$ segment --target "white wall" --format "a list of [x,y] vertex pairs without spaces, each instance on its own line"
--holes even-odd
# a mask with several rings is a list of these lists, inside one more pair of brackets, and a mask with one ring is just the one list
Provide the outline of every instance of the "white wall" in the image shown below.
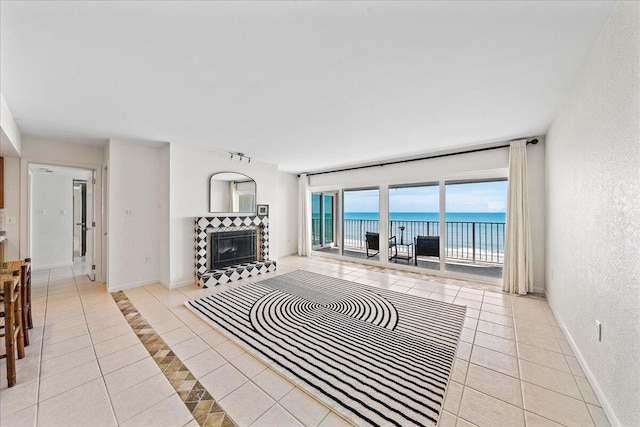
[[4,97],[0,92],[0,156],[8,157],[6,156],[16,157],[20,156],[21,150],[21,133],[7,104]]
[[297,254],[298,232],[298,205],[299,201],[298,188],[298,179],[296,175],[288,173],[278,172],[277,188],[278,190],[276,208],[277,216],[271,216],[277,231],[276,239],[277,239],[278,256],[283,256]]
[[69,176],[61,176],[37,173],[32,175],[33,206],[31,206],[33,222],[32,221],[33,245],[31,255],[34,270],[73,265],[73,178]]
[[158,171],[159,175],[159,204],[160,202],[159,216],[161,224],[158,230],[159,244],[159,279],[162,284],[169,288],[171,282],[170,269],[171,262],[170,258],[171,254],[170,249],[170,187],[171,183],[170,178],[170,144],[167,144],[160,148],[160,166]]
[[109,143],[109,257],[108,288],[110,292],[117,290],[158,282],[160,278],[160,249],[163,245],[163,232],[162,227],[166,225],[161,214],[166,210],[165,201],[161,199],[163,193],[162,186],[166,184],[161,177],[167,174],[161,171],[166,167],[163,161],[161,148],[111,139]]
[[102,146],[98,146],[81,144],[70,143],[62,141],[25,137],[22,146],[22,158],[30,161],[47,164],[62,164],[70,166],[85,167],[88,165],[102,165],[104,157],[104,150]]
[[[616,6],[563,106],[557,115],[547,135],[547,295],[552,309],[567,335],[613,425],[640,426],[640,313],[640,69],[640,2],[620,2]],[[602,342],[598,342],[595,335],[595,320],[602,322]]]
[[[412,162],[343,172],[311,176],[310,185],[313,189],[327,190],[373,186],[381,186],[381,190],[391,185],[410,183],[438,182],[441,177],[449,178],[458,176],[480,174],[484,171],[501,170],[508,168],[508,148]],[[534,292],[544,292],[545,280],[545,263],[544,212],[545,192],[544,158],[545,144],[543,138],[537,138],[541,141],[536,145],[527,145],[530,209],[533,238]]]
[[[277,260],[279,255],[293,253],[292,242],[297,241],[297,221],[290,224],[284,224],[285,218],[290,218],[292,206],[297,206],[297,196],[295,191],[290,192],[291,184],[295,179],[295,175],[279,173],[275,165],[252,160],[250,164],[245,160],[241,162],[236,158],[230,159],[228,153],[204,150],[171,143],[170,152],[170,230],[171,288],[194,282],[194,217],[209,215],[209,177],[216,172],[239,172],[254,179],[257,187],[257,203],[270,205],[270,259]],[[281,191],[278,183],[286,183],[285,188]]]
[[[4,198],[5,230],[7,238],[4,248],[4,254],[5,260],[20,259],[20,158],[6,157],[4,160]],[[15,220],[14,224],[7,224],[6,219],[10,217]]]

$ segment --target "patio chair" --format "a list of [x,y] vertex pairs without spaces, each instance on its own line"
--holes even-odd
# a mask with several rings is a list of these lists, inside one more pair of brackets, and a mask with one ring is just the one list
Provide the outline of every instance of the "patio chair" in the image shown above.
[[[366,252],[367,258],[375,257],[379,252],[380,248],[379,239],[379,233],[371,232],[365,232],[366,246]],[[389,259],[396,258],[398,253],[396,241],[396,236],[391,236],[388,240]],[[376,251],[372,254],[370,254],[370,251]],[[395,250],[395,254],[391,256],[394,252]]]
[[414,238],[414,263],[417,267],[417,256],[429,256],[440,257],[439,236],[418,236]]

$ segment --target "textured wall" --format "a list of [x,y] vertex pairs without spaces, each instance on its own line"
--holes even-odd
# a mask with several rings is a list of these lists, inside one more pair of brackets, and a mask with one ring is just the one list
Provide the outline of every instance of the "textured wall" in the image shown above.
[[[612,424],[640,425],[640,371],[637,357],[640,352],[640,121],[639,95],[640,91],[640,2],[621,2],[616,7],[549,131],[546,139],[547,191],[547,293],[551,307],[573,343]],[[602,321],[602,342],[596,341],[595,319]]]

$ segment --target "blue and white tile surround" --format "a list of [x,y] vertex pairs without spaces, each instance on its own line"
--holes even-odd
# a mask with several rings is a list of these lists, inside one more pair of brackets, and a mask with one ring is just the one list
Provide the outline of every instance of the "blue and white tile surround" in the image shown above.
[[[196,281],[197,285],[204,288],[255,276],[276,270],[276,261],[269,261],[269,221],[268,216],[218,216],[214,217],[195,217],[195,259]],[[213,270],[207,270],[207,239],[209,233],[214,232],[234,231],[248,228],[255,228],[257,232],[259,241],[259,249],[258,258],[255,262],[240,264]]]

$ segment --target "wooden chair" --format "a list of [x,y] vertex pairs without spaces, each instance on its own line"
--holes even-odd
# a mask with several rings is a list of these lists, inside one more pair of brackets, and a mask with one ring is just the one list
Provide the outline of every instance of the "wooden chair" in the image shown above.
[[6,366],[8,387],[14,386],[16,382],[16,349],[18,356],[18,360],[25,357],[23,334],[21,292],[21,282],[19,277],[11,275],[0,275],[0,283],[2,283],[2,292],[0,295],[0,302],[2,302],[2,311],[0,311],[0,337],[4,337],[6,354],[0,354],[0,359],[7,358]]
[[[25,259],[21,267],[22,290],[23,308],[23,326],[25,329],[33,329],[33,325],[31,305],[31,277],[32,273],[31,264],[31,258],[25,258]],[[28,339],[25,339],[25,345],[28,345]],[[25,333],[25,338],[27,337],[27,333]]]
[[[379,233],[369,232],[365,232],[366,248],[366,252],[367,258],[375,257],[379,252],[380,248],[379,239]],[[389,238],[388,244],[389,258],[390,259],[396,258],[398,253],[396,241],[396,237],[393,236]],[[376,251],[370,255],[369,251]],[[395,255],[390,255],[394,253],[393,248],[395,251]]]
[[440,253],[439,236],[417,236],[414,240],[414,265],[418,266],[417,265],[418,260],[417,257],[420,256],[430,256],[439,257]]
[[23,261],[19,260],[6,262],[2,264],[3,268],[0,270],[0,274],[11,274],[20,276],[21,286],[22,314],[22,320],[24,331],[24,338],[25,346],[29,346],[29,336],[28,329],[33,329],[33,325],[31,309],[31,258],[27,258]]

